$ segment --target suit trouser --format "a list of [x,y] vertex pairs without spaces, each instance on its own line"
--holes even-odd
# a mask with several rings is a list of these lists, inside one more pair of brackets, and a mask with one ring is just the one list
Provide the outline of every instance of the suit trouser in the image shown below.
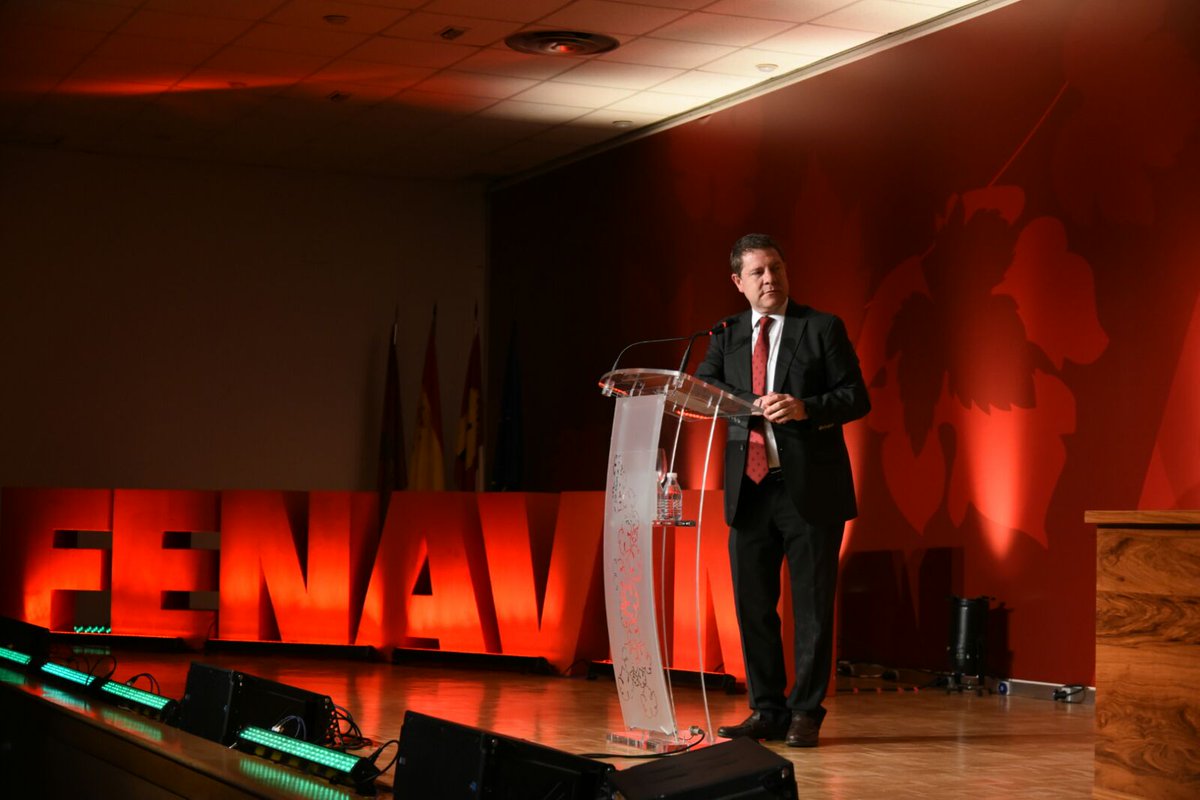
[[[746,667],[750,708],[765,711],[806,711],[823,717],[822,703],[827,691],[832,667],[834,607],[839,553],[844,531],[844,522],[812,524],[803,519],[788,495],[781,475],[775,470],[759,485],[743,478],[736,515],[731,526],[729,544],[736,607]],[[784,559],[788,567],[794,623],[794,670],[792,690],[786,697],[787,679],[780,618],[777,609],[781,592],[780,575]]]

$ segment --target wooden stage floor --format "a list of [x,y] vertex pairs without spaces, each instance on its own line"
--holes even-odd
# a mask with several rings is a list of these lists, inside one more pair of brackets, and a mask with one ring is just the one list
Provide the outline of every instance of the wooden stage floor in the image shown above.
[[[877,692],[861,679],[855,693],[845,677],[839,691],[826,702],[829,710],[818,749],[791,749],[778,742],[766,746],[794,763],[800,798],[840,800],[866,798],[897,800],[937,797],[968,797],[974,800],[1021,798],[1088,798],[1093,792],[1094,707],[1019,697],[949,693],[942,689]],[[410,710],[574,753],[606,752],[618,770],[646,762],[622,757],[637,752],[605,741],[606,732],[623,728],[612,678],[567,678],[478,669],[399,665],[380,662],[272,655],[118,652],[114,678],[123,681],[138,673],[151,672],[166,696],[181,699],[191,661],[234,669],[331,696],[336,704],[350,711],[364,733],[378,742],[399,738],[404,712]],[[679,728],[706,727],[701,691],[697,687],[675,686]],[[713,727],[740,720],[747,714],[745,695],[710,691],[708,697]],[[391,775],[379,779],[382,797],[390,796]],[[196,738],[199,751],[216,746]],[[379,763],[392,757],[389,749]]]

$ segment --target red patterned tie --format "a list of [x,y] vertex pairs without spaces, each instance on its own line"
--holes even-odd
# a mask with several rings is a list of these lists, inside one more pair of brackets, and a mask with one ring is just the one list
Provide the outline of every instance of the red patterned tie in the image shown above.
[[[749,436],[745,473],[754,483],[760,483],[769,472],[763,419],[759,417],[750,417]],[[760,396],[766,394],[769,350],[768,330],[772,322],[771,316],[762,316],[760,320],[758,341],[754,349],[752,359],[752,392]]]

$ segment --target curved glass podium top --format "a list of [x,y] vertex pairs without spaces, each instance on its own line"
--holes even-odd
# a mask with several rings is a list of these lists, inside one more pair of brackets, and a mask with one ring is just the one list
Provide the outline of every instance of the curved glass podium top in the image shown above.
[[761,415],[762,409],[740,398],[686,373],[670,370],[635,368],[629,368],[609,372],[602,376],[599,383],[602,393],[606,396],[622,396],[665,395],[668,412],[686,420],[701,420],[716,417],[737,417]]

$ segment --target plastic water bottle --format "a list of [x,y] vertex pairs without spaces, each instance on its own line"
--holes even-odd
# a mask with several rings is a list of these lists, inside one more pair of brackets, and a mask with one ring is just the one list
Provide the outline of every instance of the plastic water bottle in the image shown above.
[[658,497],[657,517],[661,521],[668,524],[676,524],[682,520],[682,491],[677,479],[677,473],[669,472],[660,487]]

